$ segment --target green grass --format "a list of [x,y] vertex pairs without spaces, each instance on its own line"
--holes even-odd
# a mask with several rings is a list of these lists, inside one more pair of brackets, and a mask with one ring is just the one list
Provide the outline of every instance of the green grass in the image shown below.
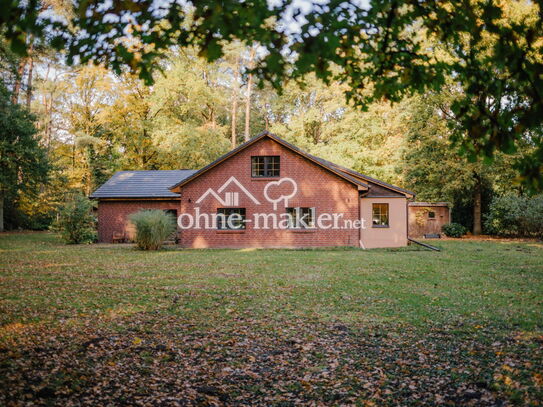
[[372,322],[403,323],[423,327],[429,324],[460,323],[532,330],[543,325],[543,245],[538,243],[479,241],[441,241],[435,244],[443,251],[434,252],[412,248],[389,250],[324,249],[320,250],[181,250],[173,249],[156,252],[142,252],[123,245],[63,245],[54,234],[5,234],[0,240],[0,324],[74,319],[95,314],[114,315],[156,310],[168,314],[187,314],[204,323],[213,318],[226,319],[240,313],[258,318],[271,316],[281,319],[291,316],[350,322]]
[[173,247],[156,252],[144,252],[125,245],[65,245],[52,233],[12,233],[0,235],[0,405],[157,405],[215,406],[220,405],[312,406],[317,405],[470,405],[474,406],[537,405],[543,397],[543,244],[537,242],[448,240],[433,242],[443,250],[434,252],[414,247],[362,251],[350,248],[298,250],[184,250]]

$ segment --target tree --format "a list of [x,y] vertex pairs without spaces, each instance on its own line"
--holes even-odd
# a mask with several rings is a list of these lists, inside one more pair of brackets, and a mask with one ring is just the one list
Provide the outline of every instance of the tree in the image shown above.
[[151,93],[149,88],[143,85],[142,81],[130,74],[125,74],[117,77],[114,86],[116,91],[114,97],[114,101],[100,112],[98,121],[105,131],[111,134],[111,141],[122,153],[120,167],[126,169],[138,169],[147,170],[158,169],[160,165],[159,151],[154,144],[152,135],[154,122],[158,110],[154,110],[151,104]]
[[209,163],[228,150],[228,146],[232,141],[228,134],[232,126],[229,122],[231,110],[230,92],[234,85],[228,86],[232,79],[231,65],[225,59],[211,65],[189,50],[172,56],[170,66],[165,69],[165,75],[157,79],[150,101],[151,111],[155,114],[152,133],[153,144],[159,151],[160,163],[158,168],[163,169],[190,168],[198,168]]
[[233,79],[232,86],[233,90],[232,95],[231,120],[231,147],[232,149],[236,148],[237,142],[237,131],[236,127],[237,123],[237,114],[238,108],[239,88],[240,66],[240,59],[239,55],[235,55],[235,61],[232,68],[233,72]]
[[34,125],[34,117],[25,109],[11,102],[10,94],[0,82],[0,218],[0,231],[4,231],[4,205],[6,200],[14,202],[22,191],[30,192],[37,189],[40,184],[47,181],[50,166],[47,157],[45,148],[40,145],[36,136],[37,131]]
[[267,95],[267,108],[270,113],[270,129],[300,147],[313,154],[385,181],[396,184],[402,184],[403,180],[395,170],[401,158],[401,149],[405,135],[405,124],[409,105],[408,101],[393,105],[385,102],[374,103],[363,113],[346,103],[342,95],[343,89],[340,83],[325,84],[313,75],[304,80],[305,84],[302,88],[293,82],[286,86],[282,95]]
[[117,94],[113,89],[114,80],[111,74],[103,67],[88,65],[74,70],[70,70],[62,77],[62,86],[63,92],[58,103],[61,105],[61,115],[57,118],[63,125],[58,137],[62,140],[58,150],[63,159],[60,163],[71,180],[71,186],[88,195],[111,175],[117,164],[112,158],[116,155],[111,133],[101,120],[103,114],[115,102]]
[[[64,22],[42,12],[36,0],[25,2],[8,2],[5,12],[0,15],[0,25],[15,52],[26,55],[28,46],[22,39],[26,33],[51,38],[51,45],[67,51],[69,63],[76,61],[104,63],[119,73],[123,67],[129,67],[150,83],[159,58],[173,46],[194,47],[212,62],[221,57],[225,43],[241,39],[248,43],[257,42],[266,52],[254,71],[280,89],[286,77],[302,78],[311,71],[327,82],[336,78],[347,84],[346,96],[362,107],[382,98],[398,101],[405,95],[437,90],[452,76],[465,95],[451,106],[462,125],[463,133],[454,137],[470,157],[492,157],[496,151],[511,153],[528,131],[534,131],[535,152],[516,164],[533,188],[542,188],[543,141],[541,137],[543,102],[543,40],[543,1],[454,0],[439,2],[428,0],[371,0],[369,4],[338,1],[312,3],[311,12],[304,14],[293,9],[292,0],[276,1],[271,6],[267,0],[236,1],[165,2],[158,7],[149,7],[148,2],[129,0],[110,3],[99,0],[75,0],[73,10],[73,18]],[[289,31],[285,17],[293,14],[299,23],[296,31]]]
[[66,203],[60,209],[57,224],[54,226],[59,230],[64,241],[69,244],[91,243],[95,241],[97,236],[96,229],[96,219],[92,212],[94,206],[93,202],[79,193],[67,198]]
[[409,120],[405,124],[407,132],[402,159],[399,163],[399,168],[405,179],[406,186],[416,192],[418,200],[441,201],[448,201],[457,206],[471,207],[472,214],[468,217],[457,220],[470,227],[475,235],[481,234],[483,206],[487,206],[491,198],[488,194],[495,190],[513,189],[515,174],[511,167],[512,158],[502,154],[495,159],[491,165],[485,165],[480,161],[470,162],[464,157],[455,154],[449,137],[451,130],[448,125],[448,117],[442,113],[445,108],[453,102],[450,94],[429,94],[425,98],[415,97],[410,104]]
[[249,71],[247,79],[246,99],[245,116],[245,120],[244,141],[248,141],[250,138],[250,127],[251,105],[251,99],[253,83],[253,76],[252,71],[254,68],[256,48],[252,46],[249,52],[248,71]]

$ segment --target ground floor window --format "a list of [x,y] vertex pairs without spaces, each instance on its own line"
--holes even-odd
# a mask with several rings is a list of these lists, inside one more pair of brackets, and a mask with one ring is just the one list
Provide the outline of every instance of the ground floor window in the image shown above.
[[389,205],[386,203],[374,203],[372,207],[372,227],[389,227]]
[[245,230],[246,208],[218,208],[217,211],[217,229],[222,230]]
[[176,221],[177,219],[177,210],[173,209],[167,209],[169,210],[164,210],[165,213],[172,216]]
[[294,229],[302,229],[311,228],[315,227],[315,208],[303,207],[290,207],[286,209],[287,213],[289,216],[289,228]]

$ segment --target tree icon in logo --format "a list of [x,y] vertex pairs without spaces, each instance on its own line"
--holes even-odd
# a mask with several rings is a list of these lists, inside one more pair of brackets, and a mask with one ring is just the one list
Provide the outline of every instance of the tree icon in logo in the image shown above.
[[[288,207],[288,200],[295,196],[297,192],[297,183],[293,179],[289,178],[282,178],[277,181],[273,181],[268,183],[265,187],[263,192],[264,196],[269,202],[273,204],[274,210],[277,210],[277,204],[284,200],[284,207]],[[279,187],[275,188],[281,193],[278,197],[271,196],[270,198],[269,192],[274,192],[268,190],[272,187]],[[292,191],[286,195],[282,189],[284,188],[278,188],[283,186],[282,184],[284,184],[288,191]]]

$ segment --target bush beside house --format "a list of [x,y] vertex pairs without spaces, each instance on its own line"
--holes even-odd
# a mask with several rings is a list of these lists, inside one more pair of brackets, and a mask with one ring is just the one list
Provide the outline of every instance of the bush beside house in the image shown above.
[[536,237],[543,238],[543,195],[540,195],[532,197],[518,196],[510,194],[494,199],[491,204],[484,221],[486,230],[491,234],[509,237]]
[[462,225],[458,223],[448,223],[450,224],[443,225],[442,228],[442,232],[448,237],[460,238],[461,237],[467,233],[467,228]]
[[94,205],[92,201],[82,195],[76,194],[66,202],[66,203],[59,211],[58,219],[54,228],[60,232],[61,236],[65,242],[70,244],[91,243],[95,241],[97,237],[96,228],[96,219],[92,212]]

